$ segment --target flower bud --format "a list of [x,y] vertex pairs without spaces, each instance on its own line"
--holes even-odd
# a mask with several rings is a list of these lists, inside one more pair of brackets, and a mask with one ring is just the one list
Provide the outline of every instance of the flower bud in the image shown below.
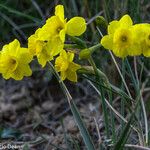
[[91,51],[88,49],[83,49],[79,54],[79,58],[82,59],[89,59],[89,58],[91,55]]
[[97,26],[104,27],[102,28],[107,28],[108,24],[104,17],[103,16],[99,16],[96,18],[96,22]]

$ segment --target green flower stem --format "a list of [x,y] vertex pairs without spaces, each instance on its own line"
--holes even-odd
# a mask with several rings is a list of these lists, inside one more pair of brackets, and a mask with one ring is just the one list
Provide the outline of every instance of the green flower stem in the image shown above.
[[100,43],[97,44],[89,48],[89,50],[91,54],[102,46],[101,45]]
[[64,44],[64,48],[67,49],[81,49],[79,48],[81,47],[76,44]]
[[80,59],[89,59],[94,51],[95,51],[101,47],[101,44],[99,43],[89,48],[84,49],[80,51],[79,56]]
[[[102,87],[100,86],[98,86],[98,88],[101,94],[102,102],[101,100],[103,109],[104,115],[105,124],[107,137],[108,139],[110,134],[109,133],[109,126],[108,115],[106,105],[104,99],[105,99],[104,96],[104,92]],[[96,81],[97,81],[101,82],[99,77],[98,70],[96,66],[94,61],[93,60],[91,56],[89,59],[90,64],[92,65],[95,72],[96,77]]]
[[87,46],[85,42],[81,39],[77,37],[73,36],[70,36],[68,35],[73,42],[74,42],[79,46],[80,46],[81,49],[87,48]]
[[[124,118],[125,114],[125,101],[124,97],[121,97],[121,114]],[[125,63],[123,59],[122,61],[122,74],[125,79]],[[121,129],[123,133],[124,125],[125,125],[123,121],[121,121],[121,126],[122,128]],[[124,92],[124,86],[122,82],[121,88]]]
[[[112,137],[114,144],[116,140],[115,124],[115,119],[114,115],[110,109],[111,122],[112,126],[111,130],[112,128],[112,136],[114,137]],[[108,91],[109,100],[111,105],[113,106],[113,101],[112,92],[110,91]]]
[[114,56],[110,50],[109,52],[110,54],[117,69],[121,78],[123,82],[127,92],[130,98],[132,98],[131,94],[128,87],[124,78],[118,65]]
[[72,100],[72,97],[69,92],[67,88],[59,76],[60,75],[56,72],[54,67],[52,63],[50,62],[48,63],[53,73],[57,79],[60,85],[62,90],[63,90],[63,92],[65,95],[68,101],[69,104],[69,106]]

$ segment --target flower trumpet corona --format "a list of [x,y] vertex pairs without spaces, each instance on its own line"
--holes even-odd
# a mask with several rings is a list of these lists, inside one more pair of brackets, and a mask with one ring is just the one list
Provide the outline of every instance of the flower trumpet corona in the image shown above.
[[64,49],[60,54],[61,55],[57,57],[55,63],[55,69],[59,72],[60,72],[61,79],[64,80],[67,78],[69,80],[75,82],[77,82],[77,75],[76,71],[81,68],[81,66],[73,62],[74,57],[74,53],[68,52],[67,53]]
[[32,72],[30,68],[29,64],[32,60],[32,57],[28,51],[28,49],[26,48],[21,48],[20,45],[19,41],[15,39],[15,40],[8,44],[4,46],[3,46],[2,50],[0,54],[0,73],[2,73],[3,77],[6,79],[12,78],[16,80],[23,80],[21,79],[25,76],[31,76]]

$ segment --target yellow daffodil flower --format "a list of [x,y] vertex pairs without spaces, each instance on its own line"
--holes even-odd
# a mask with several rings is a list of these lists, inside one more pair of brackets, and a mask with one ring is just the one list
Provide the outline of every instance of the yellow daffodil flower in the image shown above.
[[40,27],[35,33],[36,34],[31,35],[28,39],[28,48],[30,52],[33,56],[37,56],[38,61],[42,66],[43,68],[46,64],[48,60],[49,61],[53,60],[53,57],[59,54],[63,48],[64,45],[61,40],[57,37],[53,38],[48,41],[44,40],[41,40],[38,33],[42,30],[41,29]]
[[137,39],[137,40],[139,43],[141,47],[142,53],[144,56],[149,57],[150,57],[150,24],[144,23],[142,24],[137,24],[133,26],[134,34],[136,35]]
[[60,54],[60,56],[56,58],[55,65],[55,69],[59,72],[60,72],[61,79],[64,80],[67,78],[69,80],[75,82],[77,82],[77,75],[76,71],[81,68],[80,65],[77,64],[73,62],[74,57],[74,53],[68,52],[67,53],[64,49]]
[[28,47],[30,52],[33,56],[37,56],[38,60],[38,61],[42,66],[43,67],[45,66],[47,61],[51,61],[53,58],[53,57],[57,55],[63,50],[65,38],[65,34],[68,34],[72,36],[80,36],[86,29],[86,24],[85,20],[81,17],[75,17],[70,20],[69,19],[68,23],[64,17],[64,9],[63,5],[59,5],[55,7],[55,15],[51,17],[47,20],[45,25],[37,30],[35,33],[28,38]]
[[42,28],[41,32],[39,32],[39,36],[42,40],[44,39],[49,40],[50,38],[59,37],[63,43],[65,40],[65,34],[67,34],[71,36],[79,36],[85,32],[86,28],[86,23],[84,18],[80,17],[74,17],[67,22],[67,19],[64,18],[64,9],[63,5],[57,5],[55,8],[55,15],[51,17],[47,20],[45,25]]
[[32,60],[32,57],[29,52],[27,48],[21,48],[20,45],[19,41],[15,39],[15,40],[8,44],[4,46],[3,47],[1,52],[0,53],[0,73],[2,73],[2,76],[6,79],[12,78],[16,80],[20,80],[25,76],[31,76],[32,72],[30,68],[29,64]]
[[40,28],[36,30],[35,34],[31,35],[28,39],[28,48],[30,53],[34,56],[38,55],[40,52],[41,54],[41,52],[43,48],[46,44],[44,41],[40,40],[40,39],[38,35],[38,34],[41,29],[42,28]]
[[137,37],[132,29],[133,23],[130,17],[131,16],[125,15],[118,21],[115,21],[117,20],[110,22],[110,23],[108,27],[108,35],[104,36],[101,40],[101,43],[104,48],[112,50],[115,55],[123,58],[129,55],[133,56],[134,55],[140,55],[142,53],[141,49],[139,45],[139,42],[135,42],[137,41]]

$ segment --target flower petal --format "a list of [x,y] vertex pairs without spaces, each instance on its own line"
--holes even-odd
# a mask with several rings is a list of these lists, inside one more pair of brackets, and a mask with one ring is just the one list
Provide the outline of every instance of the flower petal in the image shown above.
[[84,18],[80,17],[75,17],[73,18],[67,22],[67,29],[66,33],[71,36],[79,36],[85,32],[86,28],[86,23]]
[[62,21],[64,22],[64,9],[63,5],[57,5],[55,8],[55,15],[58,16],[61,20]]
[[108,26],[108,34],[114,34],[116,30],[119,26],[119,21],[115,21],[117,20],[110,22]]
[[101,40],[101,42],[100,42],[103,47],[107,49],[112,50],[113,48],[113,39],[111,35],[108,35],[104,36]]
[[128,15],[124,15],[119,21],[121,27],[127,27],[127,28],[132,26],[133,24],[133,22],[130,16]]
[[65,80],[67,76],[66,72],[64,71],[63,70],[60,74],[62,80]]
[[69,71],[68,69],[67,74],[67,79],[73,82],[77,82],[77,73],[73,71]]

